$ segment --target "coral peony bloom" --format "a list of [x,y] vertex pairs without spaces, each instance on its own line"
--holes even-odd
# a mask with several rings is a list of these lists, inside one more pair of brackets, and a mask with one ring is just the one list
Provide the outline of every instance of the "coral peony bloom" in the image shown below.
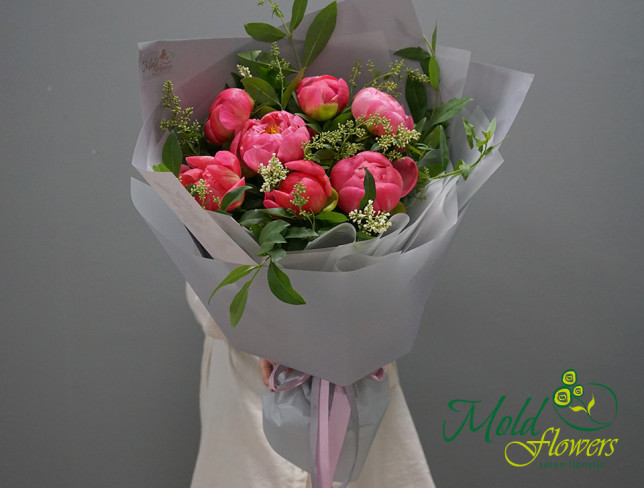
[[[363,116],[367,118],[373,115],[379,115],[386,118],[390,121],[394,135],[401,124],[408,129],[412,130],[414,126],[412,117],[406,114],[403,107],[390,95],[380,91],[372,87],[361,89],[356,95],[351,106],[352,115],[356,118]],[[381,136],[387,133],[381,124],[369,128],[370,132],[376,135]]]
[[392,164],[385,156],[380,153],[371,151],[364,151],[350,158],[344,159],[335,164],[331,172],[331,179],[332,185],[338,193],[338,206],[347,213],[358,208],[359,204],[364,195],[364,185],[365,167],[373,175],[376,187],[376,196],[374,204],[374,211],[389,212],[398,204],[401,198],[409,193],[415,186],[418,175],[418,169],[416,163],[410,158],[406,157]]
[[329,75],[321,75],[323,76],[308,77],[303,79],[299,84],[295,91],[298,103],[305,114],[318,121],[326,121],[332,118],[344,109],[349,99],[349,91],[347,83],[342,79],[337,79]]
[[305,188],[305,192],[301,195],[309,200],[301,207],[303,211],[316,214],[322,210],[332,193],[332,189],[330,181],[323,168],[314,162],[305,160],[286,162],[285,167],[291,171],[284,181],[281,182],[277,189],[265,194],[264,206],[267,208],[274,208],[279,207],[291,210],[299,214],[299,207],[290,202],[295,199],[294,190],[296,184],[301,183]]
[[243,90],[236,88],[230,88],[222,91],[216,98],[210,108],[209,114],[209,118],[205,125],[204,130],[206,139],[210,142],[218,145],[222,144],[231,138],[236,130],[240,128],[249,118],[254,106],[253,99]]
[[[245,180],[241,175],[241,166],[236,156],[228,151],[219,151],[213,156],[199,156],[187,157],[186,160],[189,166],[183,165],[180,170],[179,179],[184,187],[203,185],[203,194],[195,193],[195,200],[207,210],[218,210],[223,197],[231,190],[245,185]],[[243,197],[230,205],[226,210],[231,211],[238,207],[243,201]]]
[[256,173],[260,164],[266,165],[274,153],[281,162],[285,163],[302,159],[304,154],[302,144],[310,140],[310,136],[305,123],[302,118],[284,111],[275,111],[267,114],[260,120],[254,119],[248,120],[237,133],[231,145],[231,151],[237,154],[243,165]]

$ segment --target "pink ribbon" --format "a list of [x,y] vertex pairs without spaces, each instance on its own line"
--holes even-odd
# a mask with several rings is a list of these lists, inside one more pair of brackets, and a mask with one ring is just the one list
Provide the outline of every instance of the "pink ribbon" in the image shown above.
[[[311,421],[310,444],[313,470],[312,475],[313,488],[331,488],[348,428],[353,406],[355,406],[355,385],[350,385],[346,388],[329,382],[319,377],[313,377],[312,383],[311,406]],[[311,375],[297,371],[291,371],[285,381],[278,383],[278,376],[283,372],[288,372],[286,367],[278,365],[273,368],[269,381],[269,387],[276,391],[287,391],[297,388],[310,379]],[[384,368],[380,368],[368,376],[376,381],[382,381],[386,374]],[[350,482],[351,474],[342,486],[344,487]],[[353,409],[353,413],[357,416],[357,409]],[[351,391],[349,395],[347,388]]]

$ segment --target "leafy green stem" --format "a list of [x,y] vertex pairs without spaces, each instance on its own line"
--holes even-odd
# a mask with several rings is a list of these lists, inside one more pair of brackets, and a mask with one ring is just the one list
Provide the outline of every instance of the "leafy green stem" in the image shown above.
[[406,147],[417,154],[422,157],[425,153],[414,146],[408,143]]
[[302,70],[303,68],[299,55],[296,48],[292,32],[288,27],[283,16],[280,16],[280,20],[281,20],[283,25],[286,32],[286,35],[289,41],[293,51],[299,69]]
[[[430,179],[440,179],[456,175],[460,175],[467,171],[468,174],[483,158],[486,155],[482,152],[474,163],[467,165],[461,160],[459,166],[453,171],[448,173],[444,173],[436,176]],[[465,170],[465,167],[469,168],[468,170]]]

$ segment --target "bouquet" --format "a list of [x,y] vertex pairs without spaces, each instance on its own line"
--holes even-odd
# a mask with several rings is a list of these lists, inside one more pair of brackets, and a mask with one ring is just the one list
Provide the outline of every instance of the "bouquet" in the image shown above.
[[[251,22],[244,27],[252,39],[220,39],[145,43],[140,46],[141,83],[145,121],[132,161],[152,188],[133,179],[132,196],[136,206],[234,347],[276,362],[295,371],[290,388],[314,388],[300,411],[308,410],[312,460],[298,463],[313,472],[318,486],[328,486],[338,465],[348,465],[340,479],[356,478],[370,442],[360,435],[360,419],[370,412],[357,397],[369,397],[369,391],[385,391],[368,377],[411,349],[427,297],[436,279],[438,267],[472,196],[503,161],[497,147],[505,137],[532,81],[532,75],[471,62],[469,52],[438,46],[436,28],[429,38],[422,35],[409,0],[390,5],[379,0],[348,0],[305,16],[306,0],[294,0],[289,19],[273,0],[269,4],[282,26]],[[331,429],[352,433],[355,447],[329,446],[322,437],[328,436],[329,399],[333,397]],[[288,431],[269,428],[279,452],[290,458],[302,450]],[[381,410],[384,400],[372,402],[374,410]],[[288,394],[273,402],[289,403]]]

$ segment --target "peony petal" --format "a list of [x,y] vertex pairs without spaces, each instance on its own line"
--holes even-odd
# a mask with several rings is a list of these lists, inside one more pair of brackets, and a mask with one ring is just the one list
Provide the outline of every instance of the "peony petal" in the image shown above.
[[188,186],[196,183],[202,178],[203,174],[203,170],[199,168],[191,169],[188,166],[182,165],[179,176],[179,179],[182,185],[187,187]]
[[358,208],[360,201],[364,195],[364,188],[348,186],[341,189],[335,188],[338,193],[338,206],[347,213]]
[[223,150],[217,152],[214,157],[214,163],[227,168],[236,173],[241,178],[241,166],[238,159],[232,152]]
[[298,171],[310,174],[316,176],[321,176],[325,175],[325,170],[321,166],[314,162],[306,160],[297,160],[293,161],[287,162],[284,166],[290,170],[294,171]]
[[195,168],[206,169],[209,165],[214,164],[214,157],[210,156],[190,156],[186,158],[186,161],[191,167]]
[[[228,206],[229,207],[225,210],[229,212],[230,212],[238,207],[243,203],[245,196],[244,194],[240,199]],[[233,189],[241,187],[245,185],[245,178],[242,177],[237,183],[227,190],[229,191],[233,190]]]
[[401,197],[400,186],[393,183],[380,183],[376,185],[376,196],[374,204],[374,211],[390,212],[398,203]]
[[217,196],[221,197],[239,182],[241,177],[226,167],[213,165],[207,168],[204,172],[204,178]]
[[395,162],[394,161],[393,166],[400,174],[402,178],[402,185],[401,196],[406,196],[416,185],[418,178],[418,166],[410,157],[405,157]]

